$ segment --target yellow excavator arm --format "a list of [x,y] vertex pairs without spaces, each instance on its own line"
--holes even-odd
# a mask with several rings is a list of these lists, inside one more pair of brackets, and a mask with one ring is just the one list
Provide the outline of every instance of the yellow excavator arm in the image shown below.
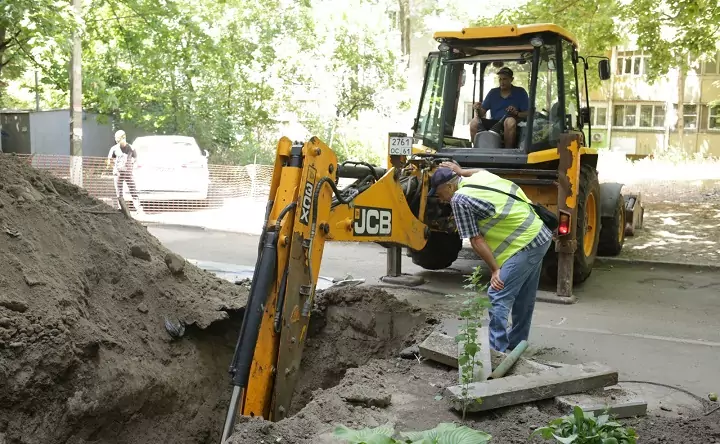
[[[414,250],[423,250],[431,230],[420,220],[425,211],[430,174],[438,162],[431,159],[416,159],[411,163],[406,156],[392,155],[393,165],[387,171],[368,164],[351,162],[340,165],[334,152],[318,138],[314,137],[304,144],[295,144],[283,137],[278,144],[265,218],[252,285],[230,370],[233,392],[224,427],[222,443],[230,436],[238,415],[257,417],[278,421],[286,416],[297,379],[325,243],[331,241],[375,242],[390,247],[408,247]],[[359,181],[342,191],[337,188],[338,170]]]

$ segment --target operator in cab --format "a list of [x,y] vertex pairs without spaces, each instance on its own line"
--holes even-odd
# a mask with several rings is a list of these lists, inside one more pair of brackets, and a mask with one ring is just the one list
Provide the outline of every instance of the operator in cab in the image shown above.
[[[528,340],[541,272],[542,261],[552,242],[553,234],[529,204],[510,198],[509,193],[530,202],[523,191],[514,183],[482,169],[463,169],[455,163],[443,162],[431,178],[431,195],[436,195],[441,201],[450,203],[459,234],[464,239],[469,239],[474,251],[489,267],[491,276],[488,294],[491,304],[489,330],[490,348],[500,352],[506,352],[513,349],[523,340]],[[508,331],[508,316],[512,312],[512,328]]]
[[[517,142],[516,138],[518,121],[527,117],[529,106],[529,98],[525,89],[521,87],[512,85],[514,79],[512,69],[503,66],[497,73],[499,86],[494,88],[490,89],[482,103],[474,103],[473,108],[479,111],[479,115],[474,115],[470,123],[471,140],[474,140],[481,124],[486,131],[492,129],[500,134],[503,139],[505,148],[516,148]],[[491,119],[482,120],[486,115],[487,111],[490,111]],[[504,125],[497,125],[504,116]]]

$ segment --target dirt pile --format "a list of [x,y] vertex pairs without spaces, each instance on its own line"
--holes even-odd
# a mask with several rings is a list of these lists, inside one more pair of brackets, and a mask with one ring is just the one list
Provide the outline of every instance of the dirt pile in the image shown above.
[[248,289],[225,282],[171,254],[141,226],[74,186],[35,169],[11,156],[0,155],[0,276],[0,443],[54,443],[215,442],[222,426],[226,398],[229,393],[227,370]]

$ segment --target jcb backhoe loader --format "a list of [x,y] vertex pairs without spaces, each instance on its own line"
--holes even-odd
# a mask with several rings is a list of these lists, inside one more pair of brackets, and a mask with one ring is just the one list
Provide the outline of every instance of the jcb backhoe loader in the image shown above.
[[[455,161],[464,167],[483,168],[516,182],[533,201],[559,213],[555,244],[545,261],[548,271],[556,275],[559,296],[572,296],[572,284],[588,278],[598,246],[611,253],[620,252],[624,238],[625,211],[619,185],[599,186],[596,169],[597,151],[585,145],[584,126],[590,133],[587,85],[585,89],[586,107],[581,109],[577,76],[578,65],[586,79],[587,60],[578,56],[576,40],[566,31],[554,25],[505,26],[435,33],[440,47],[427,58],[424,85],[412,136],[394,132],[388,136],[388,168],[357,162],[339,163],[335,153],[315,136],[305,143],[293,143],[285,137],[279,141],[255,273],[230,372],[234,388],[221,441],[231,435],[237,415],[261,416],[274,422],[286,417],[298,374],[325,241],[375,242],[388,248],[388,276],[400,276],[401,248],[407,248],[414,263],[428,269],[441,269],[455,262],[462,247],[449,205],[428,196],[430,176],[442,161]],[[453,134],[466,64],[471,66],[474,74],[472,101],[483,97],[483,75],[490,66],[513,66],[518,73],[525,73],[530,101],[529,117],[519,124],[517,146],[494,146],[494,135],[482,132],[473,140]],[[601,59],[599,66],[600,79],[609,78],[608,59]],[[340,191],[337,186],[338,178],[351,178],[357,181]]]

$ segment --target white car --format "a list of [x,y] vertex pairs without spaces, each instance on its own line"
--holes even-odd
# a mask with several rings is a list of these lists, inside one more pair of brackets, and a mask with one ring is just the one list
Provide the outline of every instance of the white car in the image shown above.
[[[178,200],[207,200],[210,181],[208,165],[208,152],[201,150],[195,139],[191,137],[172,135],[137,137],[131,144],[136,151],[137,157],[133,174],[141,201]],[[129,198],[129,191],[126,184],[124,194]]]

